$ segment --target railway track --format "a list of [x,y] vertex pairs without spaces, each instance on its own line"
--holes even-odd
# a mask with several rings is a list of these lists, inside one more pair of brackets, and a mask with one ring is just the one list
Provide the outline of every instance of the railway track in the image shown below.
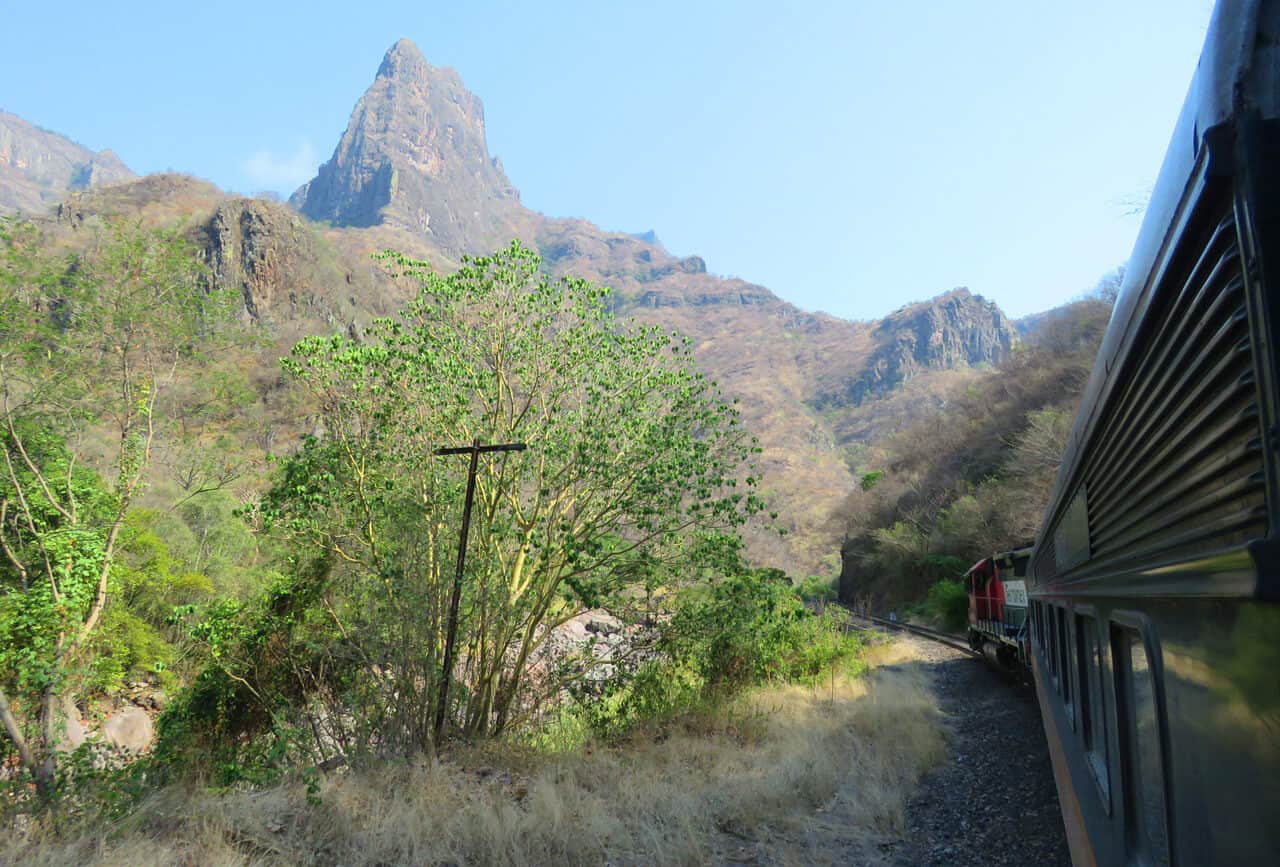
[[972,649],[966,642],[955,636],[917,625],[903,623],[869,615],[855,615],[885,628],[907,632],[947,646],[972,656],[981,657],[981,653]]

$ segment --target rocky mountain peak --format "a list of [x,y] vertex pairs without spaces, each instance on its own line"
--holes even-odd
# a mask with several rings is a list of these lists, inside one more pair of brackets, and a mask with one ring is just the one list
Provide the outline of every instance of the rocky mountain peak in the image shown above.
[[996,304],[961,287],[927,300],[899,308],[879,322],[874,331],[874,347],[860,375],[844,383],[839,393],[827,393],[819,396],[819,405],[857,405],[871,397],[880,396],[924,370],[944,370],[998,363],[1006,358],[1018,339],[1017,330]]
[[431,66],[411,40],[401,39],[388,50],[371,85],[355,106],[346,129],[330,160],[320,167],[318,175],[295,193],[290,202],[308,217],[343,226],[389,225],[425,234],[429,240],[450,253],[480,252],[510,238],[509,224],[520,212],[518,195],[487,148],[483,107],[480,99],[466,89],[455,70]]
[[58,134],[37,126],[16,115],[0,111],[0,213],[19,211],[37,213],[45,210],[60,200],[70,191],[91,189],[131,179],[135,176],[117,155],[109,150],[94,152]]
[[411,81],[422,80],[430,76],[432,69],[421,52],[413,41],[407,38],[401,38],[394,43],[386,53],[377,72],[377,78],[391,78]]

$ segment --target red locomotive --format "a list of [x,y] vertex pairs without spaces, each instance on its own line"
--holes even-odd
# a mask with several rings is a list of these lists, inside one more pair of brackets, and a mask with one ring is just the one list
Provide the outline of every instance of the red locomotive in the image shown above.
[[968,597],[968,642],[973,649],[981,652],[993,664],[1012,671],[1029,674],[1029,656],[1030,640],[1027,617],[1028,604],[1025,579],[1033,547],[1029,546],[999,553],[978,561],[966,573],[965,586]]

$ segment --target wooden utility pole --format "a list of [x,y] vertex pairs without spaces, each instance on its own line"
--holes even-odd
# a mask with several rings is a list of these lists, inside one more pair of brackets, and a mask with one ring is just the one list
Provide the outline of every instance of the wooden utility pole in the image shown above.
[[515,451],[524,451],[527,447],[524,443],[481,445],[477,437],[470,446],[462,447],[439,448],[435,451],[436,455],[470,454],[470,461],[459,547],[446,631],[446,638],[434,732],[434,742],[439,745],[446,715],[449,685],[452,677],[457,622],[463,578],[467,545],[479,457],[480,453]]

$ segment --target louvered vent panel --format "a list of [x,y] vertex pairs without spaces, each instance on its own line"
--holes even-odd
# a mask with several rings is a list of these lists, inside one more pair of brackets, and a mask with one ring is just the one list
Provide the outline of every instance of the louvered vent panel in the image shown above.
[[1051,577],[1057,573],[1056,560],[1056,543],[1051,533],[1049,536],[1040,540],[1032,560],[1032,570],[1038,579],[1043,580]]
[[1136,357],[1142,359],[1116,394],[1083,473],[1088,496],[1090,570],[1118,561],[1159,559],[1221,547],[1266,534],[1266,508],[1258,401],[1239,254],[1232,219],[1228,217],[1211,234],[1199,258],[1180,274],[1166,273],[1162,309],[1151,311]]

